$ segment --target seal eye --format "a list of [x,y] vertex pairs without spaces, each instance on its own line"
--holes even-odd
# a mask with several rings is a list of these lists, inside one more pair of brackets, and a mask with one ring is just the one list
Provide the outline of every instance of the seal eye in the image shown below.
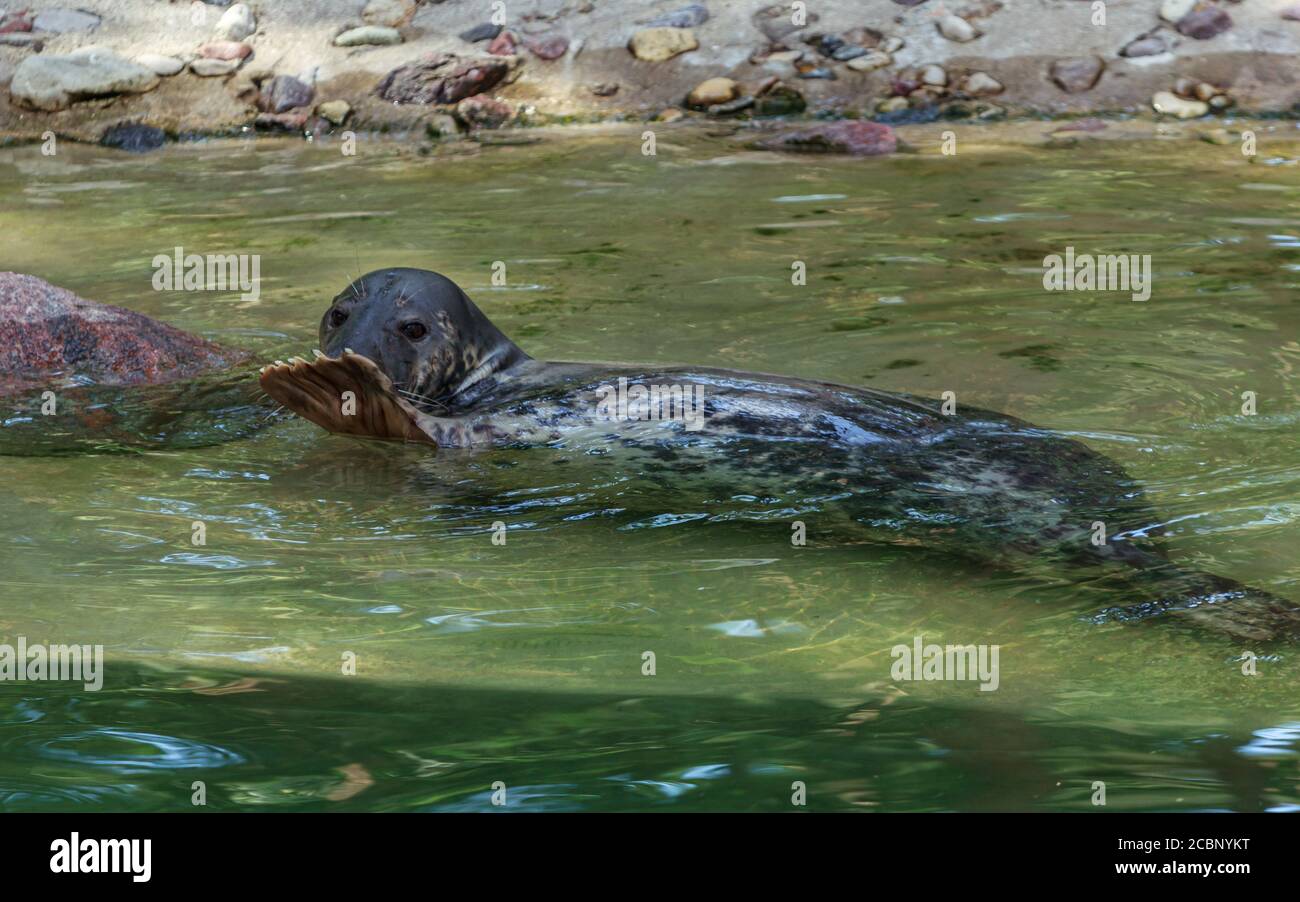
[[335,308],[330,313],[330,324],[334,327],[340,327],[348,318],[348,313],[342,309]]
[[429,332],[424,324],[417,321],[411,321],[400,326],[399,330],[404,336],[413,341],[416,341],[424,337]]

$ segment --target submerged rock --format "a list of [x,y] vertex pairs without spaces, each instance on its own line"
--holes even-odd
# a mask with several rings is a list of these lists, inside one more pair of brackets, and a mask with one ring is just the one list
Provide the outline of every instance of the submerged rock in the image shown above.
[[885,124],[858,120],[845,120],[819,124],[812,127],[782,134],[758,142],[758,146],[770,150],[806,152],[838,153],[863,156],[893,153],[897,147],[896,137],[892,128]]
[[74,102],[87,98],[125,93],[143,93],[158,86],[159,77],[148,69],[107,50],[96,48],[85,48],[66,55],[43,54],[25,58],[16,67],[10,86],[11,97],[21,105],[36,109],[50,111],[65,109]]
[[465,59],[449,54],[433,53],[393,70],[382,79],[376,90],[379,96],[388,101],[401,104],[453,104],[464,98],[490,90],[504,78],[510,69],[501,59]]
[[35,382],[58,376],[85,375],[104,385],[130,385],[173,381],[227,366],[244,356],[125,308],[92,302],[36,277],[12,272],[0,272],[0,374],[15,374]]
[[111,127],[104,132],[100,141],[101,145],[135,153],[148,152],[162,147],[166,142],[166,136],[162,129],[141,123],[122,123]]
[[629,49],[637,59],[654,62],[664,61],[680,54],[697,49],[699,45],[693,31],[689,28],[655,27],[638,30],[629,41]]
[[769,87],[756,98],[755,105],[755,114],[764,117],[772,116],[795,115],[803,112],[806,108],[806,101],[802,94],[794,88],[783,84],[778,83]]

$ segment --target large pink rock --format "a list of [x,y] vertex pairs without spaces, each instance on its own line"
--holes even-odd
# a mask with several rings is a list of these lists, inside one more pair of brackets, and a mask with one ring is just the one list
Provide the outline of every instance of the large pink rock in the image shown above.
[[0,394],[72,376],[84,376],[104,385],[129,385],[165,383],[232,366],[247,356],[122,307],[96,303],[30,275],[0,271]]
[[507,75],[509,68],[506,62],[494,57],[474,59],[461,58],[451,54],[432,53],[389,72],[376,88],[376,93],[385,100],[400,104],[453,104],[467,97],[488,91],[500,82]]
[[809,128],[782,134],[759,142],[760,146],[772,150],[836,153],[864,156],[889,154],[896,150],[896,137],[893,129],[886,124],[857,120],[844,120],[815,125]]

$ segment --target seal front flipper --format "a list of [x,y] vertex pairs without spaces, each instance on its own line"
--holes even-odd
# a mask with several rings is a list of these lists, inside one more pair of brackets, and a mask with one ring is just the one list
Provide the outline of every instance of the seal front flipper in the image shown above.
[[432,436],[433,418],[419,411],[399,395],[390,379],[368,358],[345,350],[339,358],[331,358],[319,353],[313,362],[294,357],[288,362],[278,361],[261,369],[259,382],[269,396],[296,414],[333,433],[368,438],[436,444]]

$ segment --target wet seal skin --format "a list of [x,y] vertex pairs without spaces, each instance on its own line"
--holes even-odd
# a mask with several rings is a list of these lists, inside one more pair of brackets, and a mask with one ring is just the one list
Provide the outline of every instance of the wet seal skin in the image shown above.
[[[1300,605],[1218,575],[1183,569],[1157,544],[1161,520],[1146,502],[1139,484],[1116,463],[1075,440],[1000,413],[959,405],[949,410],[937,399],[781,376],[702,367],[650,367],[535,361],[496,328],[452,280],[417,269],[387,269],[363,275],[335,298],[321,320],[318,357],[264,367],[260,380],[267,393],[294,412],[330,431],[351,436],[418,442],[449,448],[550,448],[576,459],[611,460],[626,474],[673,492],[685,481],[707,497],[753,496],[792,511],[821,511],[831,504],[848,515],[868,540],[918,546],[998,567],[1028,571],[1046,566],[1115,579],[1125,605],[1094,612],[1096,622],[1127,622],[1170,617],[1251,641],[1300,638]],[[600,406],[614,384],[678,388],[678,397],[702,399],[699,419],[614,416]],[[1095,543],[1097,523],[1104,524],[1108,538]]]

